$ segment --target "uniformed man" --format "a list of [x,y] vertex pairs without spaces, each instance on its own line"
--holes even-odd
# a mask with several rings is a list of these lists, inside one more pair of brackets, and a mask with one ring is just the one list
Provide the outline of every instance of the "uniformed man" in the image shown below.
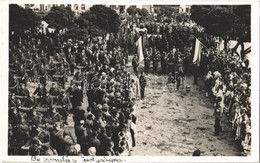
[[167,53],[165,52],[163,52],[160,59],[161,59],[161,73],[164,74],[166,73],[167,65]]
[[36,126],[40,126],[42,123],[42,119],[43,121],[42,116],[42,114],[38,113],[36,109],[36,107],[33,107],[28,113],[27,119],[26,122],[29,127]]
[[144,95],[145,89],[147,82],[146,84],[145,74],[143,71],[139,78],[140,87],[141,99],[143,100],[144,99]]
[[67,94],[63,91],[62,91],[58,99],[58,104],[60,107],[59,106],[60,110],[60,113],[63,117],[64,124],[68,125],[68,121],[69,109],[71,109],[72,105],[69,98],[68,94]]
[[156,51],[153,57],[153,73],[156,74],[158,73],[158,66],[160,59],[161,56],[160,51]]
[[139,65],[136,55],[135,54],[132,60],[132,64],[134,72],[138,77],[138,73],[137,69]]
[[47,73],[46,75],[46,69],[44,65],[45,64],[41,64],[38,71],[38,74],[39,78],[41,84],[42,83],[45,88],[46,85],[46,77]]
[[151,58],[152,56],[152,50],[150,47],[147,51],[147,55],[144,59],[144,68],[145,66],[144,70],[145,68],[145,73],[148,73],[149,71]]
[[56,75],[59,75],[58,81],[62,86],[63,89],[65,89],[65,84],[66,80],[65,82],[66,78],[65,80],[66,71],[63,65],[61,65],[61,66],[56,73]]
[[26,87],[28,79],[28,74],[26,72],[22,64],[21,63],[20,67],[17,72],[17,75],[19,79],[19,82],[25,84]]
[[168,56],[167,62],[167,66],[168,68],[167,73],[170,73],[175,74],[175,61],[174,56],[171,52]]
[[57,102],[58,96],[60,95],[60,91],[57,87],[55,83],[52,83],[52,86],[49,91],[50,96],[54,99],[53,100],[54,103]]

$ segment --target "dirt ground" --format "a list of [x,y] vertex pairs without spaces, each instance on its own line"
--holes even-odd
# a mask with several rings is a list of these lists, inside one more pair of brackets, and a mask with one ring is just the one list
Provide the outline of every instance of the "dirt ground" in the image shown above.
[[[193,76],[186,76],[184,82],[184,90],[170,90],[161,82],[153,83],[158,80],[160,77],[164,82],[167,77],[163,76],[147,75],[148,82],[155,84],[148,84],[145,94],[145,99],[139,102],[139,108],[137,112],[138,119],[137,124],[138,135],[137,136],[137,144],[132,153],[133,156],[191,156],[196,149],[200,149],[201,155],[208,156],[236,156],[240,153],[236,145],[235,141],[232,140],[231,125],[228,121],[227,117],[223,116],[221,124],[223,131],[219,136],[214,136],[214,115],[213,117],[214,107],[208,98],[205,97],[205,92],[203,89],[203,83],[199,81],[199,85],[193,85]],[[185,87],[189,85],[191,87],[190,92],[186,93]]]

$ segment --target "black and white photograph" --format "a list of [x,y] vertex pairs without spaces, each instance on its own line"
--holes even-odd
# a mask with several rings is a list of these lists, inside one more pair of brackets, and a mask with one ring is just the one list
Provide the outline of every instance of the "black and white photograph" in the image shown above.
[[[251,50],[253,34],[252,27],[252,4],[162,4],[151,4],[147,3],[125,4],[94,4],[71,2],[52,4],[42,1],[35,3],[8,3],[8,31],[7,50],[8,78],[7,108],[3,108],[8,126],[5,132],[7,136],[7,156],[14,156],[116,156],[120,157],[129,156],[191,156],[191,160],[195,156],[217,156],[213,158],[228,156],[237,156],[243,159],[252,156],[253,144],[253,139],[260,139],[250,129],[260,127],[252,125],[255,120],[259,125],[259,119],[254,119],[253,109],[259,110],[259,106],[253,108],[252,91],[259,93],[259,88],[252,85],[252,70],[256,54]],[[255,19],[260,19],[258,14]]]

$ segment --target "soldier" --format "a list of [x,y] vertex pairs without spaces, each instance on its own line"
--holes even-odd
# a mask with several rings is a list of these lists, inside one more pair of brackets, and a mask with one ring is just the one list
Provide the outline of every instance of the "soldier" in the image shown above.
[[72,109],[76,109],[77,107],[82,105],[83,101],[83,92],[81,86],[74,86],[74,90],[73,95],[71,102],[72,104]]
[[137,69],[139,65],[136,55],[135,54],[132,60],[132,64],[134,72],[138,77],[138,73]]
[[20,105],[21,107],[21,102],[17,97],[16,99],[15,93],[11,93],[9,98],[8,107],[11,108],[13,107],[18,108]]
[[42,114],[38,113],[36,109],[36,107],[33,107],[28,113],[26,122],[29,127],[36,126],[40,126],[42,123],[43,118],[42,120]]
[[47,115],[45,117],[43,122],[47,124],[52,126],[53,125],[57,122],[62,123],[62,117],[57,111],[57,107],[55,106],[51,106],[47,113]]
[[141,99],[143,100],[144,99],[144,95],[145,89],[147,82],[146,84],[145,74],[143,71],[139,78],[140,87]]
[[35,82],[35,76],[36,74],[35,65],[32,61],[31,58],[27,63],[26,67],[24,68],[27,69],[28,75],[28,76],[30,79],[30,81]]
[[153,73],[156,74],[158,73],[158,64],[160,60],[160,56],[161,57],[159,50],[158,52],[157,50],[153,57]]
[[30,94],[29,90],[24,86],[26,85],[22,83],[21,86],[21,88],[18,94],[21,101],[23,104],[25,101],[25,100]]
[[38,83],[38,86],[34,92],[33,95],[37,95],[37,96],[41,97],[45,95],[47,91],[45,87],[42,87],[44,86],[40,83]]
[[14,127],[18,125],[21,125],[22,123],[22,117],[20,113],[16,107],[11,107],[13,108],[9,109],[9,123],[7,124],[10,124]]
[[149,72],[150,64],[152,53],[152,48],[149,48],[147,51],[147,55],[144,59],[145,73],[148,73]]
[[50,134],[51,138],[50,145],[55,149],[56,149],[59,155],[63,155],[64,154],[63,152],[63,148],[62,150],[63,146],[61,144],[63,143],[62,139],[64,132],[64,131],[61,127],[61,126],[60,122],[56,122],[56,124],[55,122],[52,130],[50,130]]
[[166,73],[167,65],[167,53],[165,52],[163,52],[161,56],[161,70],[162,74],[165,74]]
[[20,84],[21,83],[24,83],[26,87],[28,79],[28,76],[22,64],[18,70],[17,75],[19,79]]
[[21,106],[23,106],[29,108],[34,107],[37,103],[36,99],[30,94],[29,95],[22,104]]
[[38,106],[40,106],[44,108],[47,108],[53,105],[53,99],[50,95],[49,97],[49,92],[45,92],[47,93],[43,96],[42,100],[38,103]]
[[68,95],[63,91],[62,91],[58,99],[59,102],[58,103],[60,107],[60,113],[63,117],[64,124],[68,125],[68,121],[69,109],[71,109],[72,105],[71,107],[71,103]]
[[45,64],[40,64],[40,66],[38,72],[40,83],[42,83],[45,88],[46,85],[46,69],[44,65]]
[[53,81],[53,75],[56,73],[57,69],[56,64],[52,63],[54,62],[53,57],[50,61],[49,66],[49,70],[48,68],[49,74],[50,76]]
[[50,96],[54,99],[53,100],[54,103],[57,102],[58,96],[60,95],[60,91],[57,87],[55,83],[52,83],[52,86],[49,91]]
[[174,55],[171,53],[170,53],[167,60],[167,66],[168,68],[167,73],[170,73],[175,74],[175,62]]
[[58,80],[60,84],[61,84],[63,89],[65,89],[65,84],[66,80],[65,77],[66,71],[63,65],[61,65],[61,66],[56,73],[56,75],[60,75],[59,76]]

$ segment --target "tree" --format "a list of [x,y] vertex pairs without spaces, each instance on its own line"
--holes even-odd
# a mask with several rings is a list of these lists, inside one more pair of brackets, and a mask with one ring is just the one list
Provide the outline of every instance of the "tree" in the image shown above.
[[55,28],[57,32],[61,29],[67,28],[71,26],[73,24],[74,18],[74,12],[70,9],[72,8],[60,6],[53,6],[47,15],[46,14],[45,20],[49,25],[49,27],[54,28]]
[[248,5],[239,5],[235,6],[225,5],[226,6],[220,5],[210,5],[212,6],[206,5],[202,6],[202,5],[198,6],[196,5],[191,7],[191,19],[192,19],[199,25],[205,28],[205,32],[214,36],[217,36],[223,38],[225,42],[225,48],[226,50],[227,42],[231,39],[235,39],[239,42],[238,43],[233,50],[236,51],[236,49],[240,44],[242,48],[241,53],[242,60],[243,59],[245,55],[243,47],[244,47],[243,41],[244,42],[250,41],[250,27],[251,29],[250,24],[251,24],[250,19],[250,6]]
[[138,12],[136,7],[135,6],[131,6],[129,7],[128,7],[126,11],[127,11],[128,14],[132,16],[136,15],[137,11]]
[[10,4],[9,9],[9,25],[10,31],[14,31],[20,33],[25,31],[26,30],[34,29],[36,27],[40,25],[40,20],[39,16],[38,16],[30,9],[25,9],[16,4]]
[[141,19],[145,20],[146,19],[151,19],[151,16],[147,9],[143,8],[142,9],[138,8],[135,7],[135,6],[131,6],[127,8],[127,11],[129,15],[134,16],[137,14],[139,15]]
[[95,28],[99,29],[97,32],[97,30],[94,32],[101,33],[117,33],[119,30],[119,26],[120,28],[121,21],[118,14],[113,10],[110,8],[103,5],[95,5],[91,7],[89,11],[86,12],[81,14],[79,18],[78,18],[76,22],[80,27],[89,29],[90,31],[92,30],[93,32],[93,28]]
[[178,7],[174,5],[154,5],[155,11],[156,14],[157,12],[157,16],[159,20],[166,18],[168,18],[173,17],[174,13],[177,13],[178,12],[176,8]]

